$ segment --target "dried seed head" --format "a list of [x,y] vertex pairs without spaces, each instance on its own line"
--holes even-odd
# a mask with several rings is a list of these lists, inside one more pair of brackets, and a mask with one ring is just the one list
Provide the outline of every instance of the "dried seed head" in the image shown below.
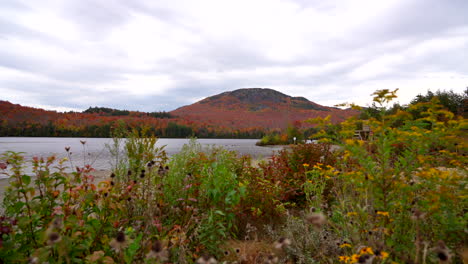
[[312,213],[306,216],[306,220],[315,227],[317,228],[321,228],[325,223],[326,225],[326,218],[324,214],[320,212],[318,213]]
[[123,250],[126,247],[128,242],[126,238],[125,233],[121,231],[119,231],[116,236],[116,237],[111,240],[110,244],[109,244],[114,251],[119,252]]
[[39,262],[39,258],[37,257],[30,257],[28,263],[31,264],[38,264]]
[[205,256],[199,258],[196,262],[198,264],[217,264],[217,262],[215,258],[211,256],[207,255],[203,255]]
[[365,254],[360,256],[359,255],[358,262],[358,263],[367,264],[371,264],[374,258],[374,256],[373,255]]
[[162,262],[164,262],[168,260],[169,254],[168,250],[164,248],[161,242],[157,240],[152,243],[152,244],[150,252],[146,255],[147,260],[148,259],[153,258],[158,260]]
[[451,257],[450,251],[443,241],[441,240],[440,239],[437,243],[437,245],[434,250],[438,258],[440,263],[450,263]]
[[269,254],[266,258],[264,262],[264,264],[269,264],[278,263],[278,257],[272,254]]
[[117,242],[122,243],[126,241],[126,239],[125,234],[121,231],[120,230],[117,234],[116,239]]
[[63,221],[61,217],[55,217],[55,218],[52,223],[53,228],[60,229],[63,227]]
[[424,218],[426,215],[426,213],[422,212],[419,210],[415,208],[416,209],[412,209],[412,214],[411,219],[416,220],[414,221],[419,220],[425,219]]
[[157,241],[154,242],[151,249],[152,251],[157,253],[162,251],[162,246],[161,242],[157,240]]
[[48,237],[48,241],[47,242],[49,245],[54,244],[60,241],[61,239],[60,235],[56,232],[51,232]]
[[288,247],[290,244],[291,246],[291,242],[288,238],[282,237],[280,238],[276,241],[275,241],[273,246],[278,249],[284,249]]

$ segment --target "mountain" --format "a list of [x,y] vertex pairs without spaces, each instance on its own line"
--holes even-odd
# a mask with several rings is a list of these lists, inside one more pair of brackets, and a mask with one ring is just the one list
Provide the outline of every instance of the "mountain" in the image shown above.
[[181,107],[169,113],[185,119],[224,126],[237,128],[260,127],[264,129],[284,129],[290,124],[303,121],[310,118],[331,116],[332,122],[337,123],[342,121],[349,117],[358,113],[356,110],[342,110],[337,108],[324,106],[318,104],[310,101],[303,97],[293,97],[271,89],[265,88],[245,88],[226,92],[206,98],[191,105]]

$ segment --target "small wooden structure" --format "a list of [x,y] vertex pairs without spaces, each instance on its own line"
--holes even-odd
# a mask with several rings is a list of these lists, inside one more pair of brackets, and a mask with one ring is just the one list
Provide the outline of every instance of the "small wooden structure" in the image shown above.
[[372,132],[369,124],[364,123],[362,126],[362,130],[355,130],[354,138],[362,140],[367,140],[372,136],[373,132]]

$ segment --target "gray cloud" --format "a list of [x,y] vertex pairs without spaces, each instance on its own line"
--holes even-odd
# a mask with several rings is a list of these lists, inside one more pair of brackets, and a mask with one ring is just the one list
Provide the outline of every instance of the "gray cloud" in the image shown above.
[[314,1],[296,0],[267,2],[263,0],[227,2],[208,0],[196,2],[181,0],[168,3],[140,0],[134,1],[76,0],[59,3],[45,1],[39,6],[32,3],[12,0],[0,7],[0,90],[3,94],[2,99],[26,105],[43,105],[52,108],[85,109],[90,106],[100,106],[147,111],[172,110],[205,97],[229,90],[246,87],[271,87],[287,94],[304,96],[315,102],[330,105],[339,101],[351,101],[366,102],[368,95],[377,89],[400,87],[403,91],[402,102],[409,102],[410,96],[430,89],[453,89],[461,92],[468,84],[468,48],[468,27],[465,13],[468,8],[468,2],[461,0],[444,1],[432,0],[386,1],[376,4],[372,1]]

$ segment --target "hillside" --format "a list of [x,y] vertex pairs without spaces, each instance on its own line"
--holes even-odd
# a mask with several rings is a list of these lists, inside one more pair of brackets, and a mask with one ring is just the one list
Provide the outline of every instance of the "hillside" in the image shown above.
[[169,113],[191,120],[204,122],[210,124],[215,124],[228,127],[244,128],[251,127],[259,127],[271,129],[281,129],[285,128],[292,123],[320,116],[324,117],[328,115],[332,115],[332,121],[336,123],[343,121],[348,117],[358,113],[354,110],[343,110],[336,108],[323,106],[310,101],[303,97],[292,97],[271,89],[265,88],[244,88],[215,95],[204,99],[191,105],[181,107]]

